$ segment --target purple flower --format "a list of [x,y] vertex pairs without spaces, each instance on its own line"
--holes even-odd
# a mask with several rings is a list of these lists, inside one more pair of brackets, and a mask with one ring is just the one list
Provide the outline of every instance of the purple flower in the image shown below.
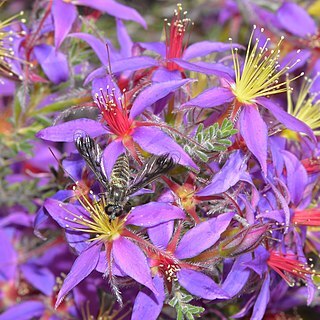
[[317,32],[317,26],[313,19],[309,15],[302,7],[295,3],[286,1],[282,5],[277,12],[277,18],[283,29],[297,36],[301,37],[305,37],[313,35]]
[[134,9],[119,3],[113,0],[97,0],[93,2],[86,0],[73,0],[69,1],[57,0],[53,0],[52,10],[52,14],[54,22],[55,34],[55,45],[58,49],[66,36],[70,31],[75,20],[77,16],[77,12],[76,5],[87,6],[100,11],[105,12],[120,19],[127,20],[131,20],[137,22],[146,28],[146,24],[145,21],[138,12]]
[[235,185],[240,180],[247,181],[249,177],[245,174],[246,168],[246,160],[241,151],[238,150],[230,155],[229,159],[224,165],[221,170],[216,173],[213,178],[205,187],[201,188],[195,186],[195,177],[191,172],[185,182],[181,185],[173,181],[166,177],[162,177],[176,196],[180,204],[193,219],[197,223],[201,222],[196,210],[196,206],[202,202],[218,199],[223,199],[223,195],[219,197],[213,195],[222,194]]
[[152,282],[151,274],[146,257],[141,248],[149,247],[144,240],[130,231],[126,226],[133,225],[147,227],[152,227],[160,223],[166,222],[175,219],[183,219],[185,216],[182,210],[169,204],[152,202],[132,209],[128,216],[111,220],[105,213],[103,204],[95,200],[92,202],[84,196],[78,199],[82,206],[67,204],[51,199],[46,200],[44,206],[51,216],[61,227],[65,229],[67,238],[70,244],[80,253],[64,282],[57,299],[56,305],[58,306],[69,291],[96,269],[101,258],[101,252],[107,268],[104,272],[107,275],[119,300],[121,299],[117,288],[114,283],[113,267],[115,263],[121,272],[147,287],[156,294],[156,289]]
[[231,117],[234,121],[240,115],[239,122],[240,132],[248,148],[258,160],[265,175],[267,174],[268,128],[259,111],[258,105],[263,107],[270,111],[277,120],[285,125],[289,129],[307,134],[314,141],[316,141],[313,131],[306,124],[287,113],[278,106],[271,100],[265,97],[287,91],[286,82],[278,82],[279,77],[286,73],[288,66],[282,69],[278,70],[277,61],[278,50],[282,40],[277,44],[277,48],[268,53],[267,45],[270,39],[265,42],[261,48],[259,48],[259,38],[254,44],[252,43],[253,31],[249,41],[246,57],[243,66],[241,67],[237,49],[232,49],[233,58],[235,70],[235,80],[225,81],[225,86],[212,88],[205,91],[193,99],[182,105],[182,107],[188,107],[195,106],[203,108],[208,108],[217,106],[227,103],[233,103]]
[[[93,86],[96,102],[107,126],[105,126],[99,122],[88,119],[80,119],[71,121],[44,129],[37,133],[37,137],[47,140],[56,141],[73,141],[75,133],[80,130],[84,131],[92,137],[96,137],[105,134],[110,134],[115,138],[105,149],[103,155],[104,166],[107,174],[109,175],[114,164],[119,155],[123,153],[126,148],[139,162],[134,144],[137,143],[143,149],[153,154],[162,155],[160,154],[168,153],[181,164],[191,167],[197,170],[198,167],[179,145],[175,142],[165,133],[161,129],[162,127],[170,129],[168,126],[148,121],[139,121],[133,120],[141,113],[155,102],[189,82],[189,80],[182,80],[170,81],[159,84],[154,84],[142,91],[134,102],[130,111],[125,103],[125,97],[121,95],[120,90],[112,80],[110,76],[105,78],[95,80]],[[95,93],[100,89],[100,95]]]
[[196,296],[211,300],[228,298],[228,294],[223,290],[209,277],[201,272],[201,267],[182,260],[184,259],[193,258],[210,247],[218,241],[222,232],[227,228],[234,214],[235,213],[226,213],[201,223],[187,232],[178,243],[179,232],[172,235],[172,226],[171,222],[159,225],[148,229],[149,237],[158,247],[167,249],[151,254],[150,264],[155,273],[153,280],[154,285],[158,290],[158,296],[148,289],[140,291],[136,298],[133,310],[132,319],[140,319],[144,317],[148,319],[156,319],[160,313],[165,299],[165,287],[171,292],[174,281],[178,281],[180,285]]
[[[205,41],[195,43],[187,47],[184,43],[191,22],[182,11],[182,7],[179,3],[171,22],[168,25],[170,30],[166,30],[167,36],[165,42],[138,43],[137,45],[143,50],[148,50],[156,52],[160,57],[156,59],[146,56],[126,56],[122,54],[120,59],[112,62],[112,71],[115,73],[151,68],[150,73],[153,82],[166,82],[170,80],[179,80],[185,78],[184,70],[188,70],[229,79],[234,73],[231,69],[222,63],[194,62],[190,62],[190,60],[208,55],[215,52],[219,53],[227,51],[233,46],[242,47],[239,45],[219,42]],[[105,66],[96,70],[88,76],[87,81],[91,80],[96,77],[101,77],[105,76],[108,65],[104,60]],[[128,41],[127,35],[123,33],[119,33],[119,42]],[[99,49],[95,50],[99,58],[106,49],[99,45]],[[129,42],[130,46],[133,44]]]

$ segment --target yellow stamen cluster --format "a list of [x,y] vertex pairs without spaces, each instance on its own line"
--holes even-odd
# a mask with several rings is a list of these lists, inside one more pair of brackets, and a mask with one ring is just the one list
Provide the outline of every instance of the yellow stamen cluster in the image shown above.
[[[287,91],[286,82],[279,82],[279,78],[286,73],[288,69],[292,68],[296,63],[300,61],[299,59],[294,63],[290,63],[281,69],[279,64],[280,50],[280,45],[284,38],[282,37],[274,49],[269,50],[268,45],[270,41],[269,37],[263,45],[261,47],[258,38],[253,45],[253,36],[257,26],[254,26],[249,41],[244,63],[243,67],[241,68],[238,52],[238,48],[232,48],[232,55],[235,72],[235,83],[231,85],[232,90],[237,99],[240,103],[247,104],[255,103],[255,99],[259,97],[263,97]],[[259,31],[263,32],[264,28]],[[292,81],[296,78],[289,80]],[[229,40],[232,41],[231,37]]]
[[[20,16],[24,14],[22,11],[20,13],[13,16],[3,21],[0,21],[0,76],[1,74],[7,77],[11,77],[14,76],[14,72],[12,70],[12,66],[10,62],[10,60],[14,59],[16,60],[20,60],[20,59],[14,56],[14,51],[11,46],[11,42],[13,41],[14,32],[10,30],[11,31],[6,31],[5,29],[12,24],[13,21]],[[5,2],[0,2],[0,8],[4,3]],[[21,21],[23,22],[26,20],[22,19]],[[18,77],[21,78],[22,81],[22,77]]]
[[[105,242],[113,241],[119,237],[124,227],[125,219],[117,218],[113,220],[110,220],[108,215],[105,212],[105,208],[106,204],[104,198],[98,200],[91,190],[90,193],[93,197],[93,201],[89,200],[85,195],[81,194],[81,198],[77,196],[77,199],[85,210],[89,213],[89,217],[77,214],[66,209],[62,203],[60,203],[60,206],[65,209],[68,213],[74,217],[71,221],[73,225],[78,223],[79,227],[73,227],[68,224],[69,217],[65,216],[66,224],[66,228],[72,230],[79,231],[91,234],[93,237],[88,241],[95,241],[99,240]],[[78,194],[82,191],[77,190]],[[76,190],[76,187],[73,188]]]
[[[315,81],[319,75],[319,74],[313,79],[305,77],[302,83],[300,91],[296,102],[294,106],[292,95],[292,90],[287,90],[288,109],[288,113],[292,115],[300,120],[304,122],[314,131],[315,135],[320,135],[320,101],[315,99],[319,93],[313,93],[315,94],[310,93],[310,89]],[[289,87],[289,81],[287,78],[287,87]]]

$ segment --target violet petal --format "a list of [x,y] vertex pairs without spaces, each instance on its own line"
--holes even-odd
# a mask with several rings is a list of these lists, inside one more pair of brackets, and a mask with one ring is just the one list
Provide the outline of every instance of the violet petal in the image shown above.
[[[286,71],[289,73],[293,73],[298,69],[304,66],[307,62],[311,55],[311,51],[306,49],[304,49],[297,53],[297,51],[292,51],[288,53],[288,54],[284,56],[280,63],[279,69],[283,69],[287,67],[289,67],[290,68]],[[299,61],[296,60],[300,59],[299,60]]]
[[16,253],[14,246],[13,248],[12,240],[9,236],[5,231],[4,229],[0,229],[0,241],[1,245],[0,266],[0,280],[7,281],[9,281],[15,279],[17,271],[18,260],[17,251]]
[[134,119],[136,117],[143,112],[146,108],[151,106],[152,104],[171,93],[177,90],[181,87],[191,81],[188,79],[184,79],[182,80],[177,80],[158,83],[153,84],[142,91],[138,96],[134,102],[130,112],[130,118]]
[[57,308],[60,304],[64,298],[72,289],[92,272],[96,267],[99,260],[99,256],[102,245],[101,243],[93,243],[88,249],[84,251],[78,256],[73,265],[69,273],[65,279],[61,288],[59,292],[55,306]]
[[181,72],[179,70],[175,70],[171,71],[164,67],[159,67],[153,72],[152,77],[152,82],[155,83],[161,83],[169,81],[174,81],[181,80],[182,78]]
[[153,292],[157,295],[157,291],[153,283],[151,275],[151,271],[147,262],[146,257],[139,247],[137,246],[129,240],[123,237],[119,237],[118,239],[114,240],[112,253],[115,261],[126,274],[138,282],[146,286]]
[[19,303],[14,305],[3,312],[0,316],[0,320],[12,320],[16,319],[23,320],[29,320],[37,318],[38,319],[42,316],[45,310],[45,306],[42,301],[30,300],[28,301]]
[[147,288],[143,288],[138,294],[135,300],[132,313],[131,320],[139,320],[143,319],[154,320],[158,319],[158,317],[162,309],[165,297],[164,286],[164,282],[162,278],[158,276],[153,277],[153,282],[158,293],[159,294],[155,295]]
[[51,81],[55,84],[59,84],[59,83],[67,81],[69,77],[69,71],[67,57],[62,53],[57,51],[54,47],[44,44],[39,45],[35,46],[33,51],[36,57],[44,72],[49,79]]
[[83,118],[79,119],[70,121],[40,130],[35,136],[41,139],[50,141],[69,142],[73,142],[75,133],[80,130],[85,132],[93,138],[101,135],[109,133],[106,127],[105,127],[100,123],[96,121],[89,119]]
[[209,75],[213,75],[226,79],[231,82],[233,82],[233,79],[234,71],[230,68],[220,63],[197,62],[190,62],[183,60],[175,58],[170,60],[174,62],[182,68],[186,70],[202,73]]
[[117,31],[117,37],[120,44],[121,50],[121,56],[124,57],[128,57],[132,56],[132,52],[133,42],[128,33],[126,28],[124,24],[120,19],[116,19]]
[[217,194],[222,193],[226,191],[231,187],[235,185],[241,178],[244,172],[246,171],[247,167],[246,162],[245,164],[243,153],[239,150],[235,151],[237,152],[232,153],[227,161],[220,171],[216,173],[211,182],[203,189],[196,193],[197,196],[205,196]]
[[[101,40],[90,34],[84,33],[72,33],[68,36],[70,37],[77,38],[82,40],[88,43],[91,47],[103,65],[108,65],[109,60],[108,59],[108,51],[106,47],[106,43],[101,41]],[[111,52],[110,61],[113,62],[114,60],[113,54],[113,50],[111,50]],[[111,45],[109,48],[112,49]],[[110,44],[107,41],[108,45]]]
[[172,156],[175,161],[182,165],[190,167],[198,171],[198,167],[186,152],[176,142],[172,140],[169,136],[159,129],[155,127],[137,127],[134,132],[132,136],[135,141],[139,144],[141,148],[153,154],[159,155],[163,154],[168,153]]
[[34,263],[27,263],[25,264],[20,266],[22,272],[25,279],[34,287],[40,291],[47,296],[51,296],[55,282],[55,277],[53,273],[47,268]]
[[14,210],[16,211],[11,213],[7,216],[3,217],[0,221],[0,228],[11,225],[27,227],[31,227],[33,226],[34,216],[22,211]]
[[237,258],[234,263],[224,282],[223,283],[222,288],[231,296],[229,297],[233,297],[240,292],[247,282],[250,275],[250,270],[243,264],[248,262],[251,261],[251,255],[249,252],[248,254],[244,254]]
[[280,23],[285,30],[295,35],[300,37],[304,37],[315,34],[317,31],[317,26],[313,19],[309,15],[302,7],[295,3],[291,2],[284,2],[282,6],[278,9],[277,14],[277,18]]
[[267,271],[268,268],[267,261],[270,255],[266,248],[261,245],[257,247],[257,248],[254,252],[254,256],[253,260],[251,260],[242,264],[245,268],[246,265],[247,267],[248,268],[252,270],[256,273],[262,278],[263,274]]
[[210,41],[201,41],[193,44],[188,47],[187,47],[182,56],[184,60],[189,60],[194,58],[199,57],[205,56],[214,52],[220,52],[229,51],[229,49],[231,53],[231,48],[242,48],[242,46],[237,44],[231,43],[226,43]]
[[230,89],[221,87],[213,87],[215,88],[211,88],[204,91],[196,97],[181,105],[181,108],[188,107],[192,107],[194,106],[202,108],[209,108],[217,106],[219,106],[225,103],[230,102],[234,99],[234,95]]
[[100,11],[105,12],[112,16],[125,20],[129,20],[137,22],[145,28],[147,28],[147,25],[145,21],[139,13],[134,9],[112,0],[104,1],[106,0],[94,0],[96,1],[88,0],[72,0],[73,3],[79,5],[87,6]]
[[188,269],[182,269],[177,272],[177,276],[179,283],[193,295],[207,299],[211,300],[218,299],[226,299],[230,296],[222,289],[209,277],[205,275],[200,272]]
[[153,227],[148,228],[148,235],[151,241],[157,246],[164,249],[166,248],[172,236],[174,228],[174,220],[173,222],[172,220],[165,223],[160,224]]
[[[99,260],[97,265],[96,268],[97,271],[104,274],[108,271],[108,263],[106,255],[106,251],[101,251],[100,254]],[[123,277],[127,276],[119,266],[114,262],[112,264],[112,274],[116,276]]]
[[165,57],[166,53],[166,47],[164,43],[162,42],[138,42],[138,45],[142,48],[146,50],[153,51],[157,53],[163,57]]
[[[69,246],[79,255],[79,254],[87,249],[89,245],[87,241],[90,239],[90,233],[83,232],[81,233],[78,231],[74,231],[71,229],[66,229],[65,236],[66,236],[66,240]],[[78,227],[84,227],[79,225],[78,225]]]
[[[40,238],[44,238],[42,234],[41,234],[39,230],[43,224],[47,221],[49,217],[47,213],[44,208],[45,207],[41,207],[37,212],[35,217],[33,225],[34,227],[34,234]],[[50,198],[54,199],[63,201],[70,197],[74,194],[73,190],[60,190]]]
[[71,29],[72,25],[75,20],[77,15],[77,11],[75,6],[62,0],[54,0],[52,6],[52,13],[54,22],[55,32],[55,47],[58,49],[68,33]]
[[[250,105],[246,105],[243,109],[240,116],[240,132],[248,148],[258,160],[261,166],[263,172],[266,176],[267,170],[267,149],[268,131],[267,126],[263,120],[259,112],[256,107]],[[254,124],[254,127],[251,125]]]
[[174,254],[179,259],[191,258],[199,254],[213,245],[219,240],[221,234],[225,231],[234,215],[234,212],[230,212],[228,213],[222,214],[215,218],[212,218],[204,222],[200,223],[193,228],[187,231],[180,241]]
[[266,272],[266,275],[261,288],[258,296],[255,302],[252,315],[250,319],[253,320],[262,320],[264,317],[266,308],[268,303],[270,299],[270,276],[268,272]]
[[298,132],[302,132],[306,134],[309,138],[315,142],[317,141],[317,140],[311,128],[306,124],[300,120],[289,114],[280,107],[273,102],[272,100],[262,97],[256,99],[257,102],[262,106],[269,110],[279,122],[283,123],[287,128]]
[[158,65],[158,61],[153,58],[145,56],[139,56],[135,57],[131,57],[117,60],[112,63],[112,72],[115,73],[126,71],[134,71],[142,69],[150,68]]
[[180,208],[176,206],[172,205],[168,203],[154,202],[149,202],[149,203],[142,205],[133,208],[128,216],[126,221],[126,225],[132,224],[133,225],[147,227],[153,227],[157,225],[171,220],[178,219],[185,219],[185,215],[184,211]]
[[287,185],[290,192],[291,200],[296,207],[303,198],[303,194],[308,182],[308,178],[306,170],[296,156],[289,152],[282,149],[282,153],[287,173]]
[[70,204],[64,203],[54,199],[45,199],[44,206],[45,208],[53,219],[63,228],[73,231],[75,229],[81,227],[74,219],[80,216],[89,217],[89,213],[81,206],[77,206]]

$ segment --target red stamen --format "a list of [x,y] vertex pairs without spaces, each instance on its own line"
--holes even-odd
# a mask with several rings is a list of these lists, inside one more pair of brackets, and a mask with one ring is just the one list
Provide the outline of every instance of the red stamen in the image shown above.
[[315,157],[311,158],[307,158],[302,160],[301,162],[302,164],[305,168],[308,174],[319,173],[320,171],[320,157]]
[[291,278],[292,277],[300,279],[306,281],[308,276],[315,274],[315,271],[310,268],[307,263],[301,262],[297,258],[294,254],[282,254],[278,252],[271,250],[269,258],[267,262],[268,266],[280,275],[290,286],[294,285]]
[[[171,23],[167,23],[169,29],[169,33],[165,26],[166,48],[166,59],[169,60],[175,58],[181,58],[184,51],[187,45],[187,43],[183,47],[183,41],[191,20],[186,17],[187,12],[182,12],[182,8],[181,4],[178,4],[173,17]],[[173,70],[178,70],[182,71],[183,69],[173,62],[167,60],[167,68],[172,71]]]
[[117,100],[115,96],[115,89],[113,88],[110,93],[108,87],[106,96],[101,88],[100,91],[100,97],[97,93],[96,98],[98,99],[95,101],[99,108],[102,114],[104,119],[113,133],[118,136],[123,137],[131,133],[132,126],[133,120],[129,118],[127,109],[125,105],[123,105],[120,98]]
[[312,226],[320,226],[320,208],[310,208],[312,209],[299,210],[295,210],[293,216],[292,221],[295,225]]

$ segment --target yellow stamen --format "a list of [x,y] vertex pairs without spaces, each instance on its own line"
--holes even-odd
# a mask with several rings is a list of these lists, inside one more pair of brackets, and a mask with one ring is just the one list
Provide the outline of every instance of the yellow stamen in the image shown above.
[[[79,231],[91,234],[95,236],[88,240],[93,241],[100,240],[104,242],[108,242],[117,239],[120,235],[124,227],[125,219],[117,218],[111,221],[108,216],[105,212],[105,208],[106,204],[103,198],[99,200],[96,199],[95,195],[93,195],[93,202],[91,202],[78,188],[77,192],[81,194],[81,196],[76,196],[78,200],[84,209],[88,212],[90,217],[86,217],[70,211],[63,206],[63,204],[59,205],[71,215],[75,218],[71,220],[73,224],[77,224],[80,226],[77,228],[67,225],[66,227],[76,231]],[[66,216],[66,223],[68,220]]]
[[[300,120],[304,122],[314,131],[315,135],[320,135],[320,101],[315,99],[319,93],[310,93],[310,90],[314,82],[317,78],[319,74],[313,79],[305,77],[303,82],[298,96],[295,105],[294,105],[292,97],[292,90],[287,90],[288,109],[288,113],[292,115]],[[287,77],[287,87],[289,87],[289,80]]]
[[[16,74],[12,71],[12,66],[9,60],[16,60],[25,63],[25,61],[21,60],[19,57],[15,56],[14,50],[12,48],[10,44],[13,40],[13,36],[16,34],[11,30],[6,32],[5,28],[9,27],[13,22],[16,19],[24,14],[22,10],[21,12],[3,21],[0,21],[0,73],[7,77],[11,77]],[[4,0],[2,3],[0,0],[0,8],[4,4]],[[22,23],[26,19],[21,19]],[[19,79],[22,80],[22,78],[20,75]]]
[[[254,26],[249,41],[243,68],[241,69],[238,53],[238,48],[232,48],[232,55],[235,72],[235,83],[231,85],[232,90],[237,99],[240,103],[247,104],[255,103],[255,98],[272,95],[287,91],[286,82],[279,82],[279,78],[295,65],[299,60],[292,64],[291,63],[280,69],[278,60],[280,55],[280,45],[284,38],[282,37],[274,49],[270,50],[267,46],[270,40],[269,37],[266,41],[263,46],[259,46],[259,39],[256,39],[254,44],[252,44],[253,36],[256,26]],[[265,30],[261,29],[261,33]],[[293,81],[297,77],[290,80]]]

